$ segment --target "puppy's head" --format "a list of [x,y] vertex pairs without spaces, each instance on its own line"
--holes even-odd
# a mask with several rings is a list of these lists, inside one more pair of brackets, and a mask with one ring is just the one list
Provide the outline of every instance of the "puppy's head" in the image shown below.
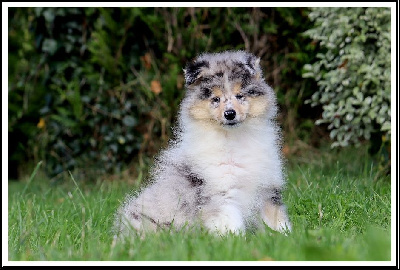
[[227,51],[220,53],[205,53],[200,55],[193,61],[187,64],[184,70],[185,80],[185,85],[187,90],[185,100],[187,104],[190,117],[195,120],[200,121],[212,121],[224,127],[237,127],[249,117],[259,117],[272,118],[276,115],[275,95],[271,87],[266,84],[263,78],[261,68],[259,64],[260,59],[249,53],[242,51]]

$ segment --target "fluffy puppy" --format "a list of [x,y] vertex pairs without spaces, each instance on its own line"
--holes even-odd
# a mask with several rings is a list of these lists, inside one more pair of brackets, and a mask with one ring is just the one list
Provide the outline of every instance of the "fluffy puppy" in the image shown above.
[[202,226],[211,231],[223,234],[230,232],[238,234],[250,228],[263,228],[264,223],[274,230],[286,232],[292,229],[281,195],[285,182],[280,151],[280,131],[275,121],[277,111],[276,98],[273,90],[264,80],[258,58],[250,53],[242,51],[226,51],[219,53],[205,53],[200,55],[186,66],[184,70],[186,91],[180,107],[177,124],[174,130],[175,137],[156,159],[148,185],[135,194],[129,195],[117,213],[115,228],[120,235],[127,235],[131,230],[141,233],[167,227],[181,228],[185,226]]

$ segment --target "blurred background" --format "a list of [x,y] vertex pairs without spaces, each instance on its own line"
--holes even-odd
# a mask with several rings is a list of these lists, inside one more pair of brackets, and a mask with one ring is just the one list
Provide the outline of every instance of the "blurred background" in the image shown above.
[[31,173],[38,162],[42,161],[42,169],[52,182],[61,181],[69,169],[78,178],[87,182],[103,178],[124,177],[134,178],[145,173],[159,149],[167,144],[180,102],[184,92],[183,67],[199,53],[236,49],[246,50],[260,57],[266,81],[276,91],[280,112],[278,119],[283,131],[284,143],[282,150],[287,159],[305,152],[334,151],[349,147],[368,147],[370,155],[375,159],[382,173],[390,174],[391,85],[390,8],[375,7],[369,8],[354,7],[316,8],[219,8],[213,7],[157,8],[102,8],[40,7],[14,8],[8,7],[8,179],[17,180]]

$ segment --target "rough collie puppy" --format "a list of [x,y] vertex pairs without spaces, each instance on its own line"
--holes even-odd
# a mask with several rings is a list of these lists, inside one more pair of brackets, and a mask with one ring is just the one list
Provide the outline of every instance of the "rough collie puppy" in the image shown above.
[[125,235],[132,230],[141,233],[167,227],[181,228],[185,226],[202,226],[213,232],[224,234],[230,232],[238,234],[248,229],[264,228],[264,223],[273,229],[285,233],[292,229],[281,195],[284,184],[284,176],[280,151],[280,132],[275,120],[277,110],[275,92],[264,80],[258,58],[248,52],[240,51],[227,51],[219,53],[205,53],[200,55],[186,66],[184,70],[186,91],[180,107],[177,124],[174,130],[175,137],[156,159],[149,184],[135,194],[128,196],[118,211],[115,226],[118,234]]

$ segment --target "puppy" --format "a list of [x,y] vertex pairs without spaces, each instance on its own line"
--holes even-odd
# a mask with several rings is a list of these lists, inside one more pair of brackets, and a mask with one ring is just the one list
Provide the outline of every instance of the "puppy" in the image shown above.
[[148,185],[135,194],[129,195],[117,212],[115,226],[118,234],[127,235],[131,230],[141,233],[168,227],[200,226],[220,234],[232,233],[239,234],[248,229],[263,228],[264,223],[273,229],[285,233],[292,229],[281,193],[285,183],[280,147],[280,131],[275,120],[277,112],[276,98],[273,89],[265,83],[258,58],[250,53],[242,51],[226,51],[219,53],[204,53],[186,65],[184,71],[186,92],[180,106],[177,124],[174,130],[174,138],[156,159]]

